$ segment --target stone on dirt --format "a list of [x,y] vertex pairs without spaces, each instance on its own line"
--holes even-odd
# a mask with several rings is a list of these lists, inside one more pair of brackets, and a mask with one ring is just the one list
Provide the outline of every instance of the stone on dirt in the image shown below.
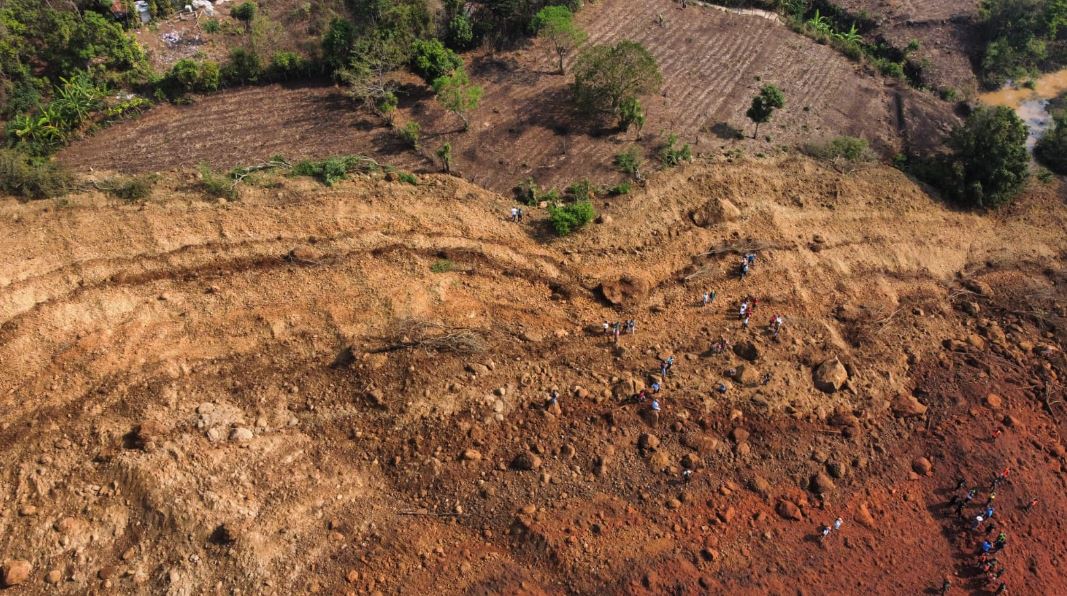
[[660,444],[660,440],[655,435],[648,433],[644,433],[639,437],[638,446],[643,450],[656,450]]
[[477,449],[469,448],[464,450],[460,458],[465,461],[478,461],[482,459],[482,455]]
[[5,562],[0,570],[2,570],[3,587],[11,587],[20,585],[24,583],[28,580],[32,570],[32,566],[29,561],[16,559]]
[[783,518],[789,520],[798,521],[803,519],[803,515],[799,507],[794,502],[784,499],[779,501],[776,507],[777,513]]
[[920,416],[926,413],[928,407],[920,402],[913,395],[899,394],[892,402],[891,406],[893,411],[897,416],[906,417]]
[[813,376],[814,384],[818,389],[827,393],[832,393],[840,389],[848,379],[848,374],[846,369],[837,357],[824,361],[820,366],[815,369]]
[[830,493],[835,489],[835,485],[832,479],[825,473],[820,471],[812,477],[810,487],[813,492],[820,495],[825,495]]
[[515,457],[512,462],[512,467],[517,470],[524,471],[531,471],[540,468],[542,464],[542,459],[532,452],[526,451]]
[[985,398],[985,404],[990,408],[995,410],[1001,408],[1003,404],[1002,398],[998,395],[994,393],[989,393]]
[[741,385],[747,387],[757,387],[760,383],[760,374],[753,366],[741,364],[736,369],[734,380]]
[[750,362],[753,362],[759,359],[761,353],[758,347],[752,342],[747,340],[736,342],[733,347],[734,353],[739,357]]
[[929,475],[932,471],[933,465],[927,457],[917,457],[912,462],[912,468],[917,474],[924,475]]
[[641,304],[646,299],[651,288],[649,282],[643,278],[629,275],[625,275],[616,280],[602,282],[600,289],[602,296],[610,303],[617,306],[633,306]]

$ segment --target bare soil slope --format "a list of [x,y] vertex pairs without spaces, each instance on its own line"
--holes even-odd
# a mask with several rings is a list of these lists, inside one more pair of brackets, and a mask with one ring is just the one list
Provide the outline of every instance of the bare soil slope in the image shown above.
[[[294,158],[341,153],[373,154],[400,166],[425,171],[436,170],[432,152],[446,141],[453,144],[458,168],[475,183],[504,193],[528,176],[547,186],[563,186],[585,175],[603,183],[618,179],[611,165],[614,155],[638,142],[652,158],[671,131],[703,153],[736,146],[756,151],[845,134],[864,137],[886,154],[896,153],[910,124],[915,143],[935,143],[954,120],[949,105],[872,75],[831,48],[816,43],[766,19],[695,6],[683,10],[671,0],[609,0],[589,6],[579,14],[594,44],[630,39],[644,43],[657,58],[666,79],[662,95],[646,101],[649,118],[642,137],[618,134],[605,124],[574,115],[569,98],[570,76],[556,75],[554,57],[538,44],[519,52],[469,56],[471,73],[486,91],[468,134],[457,134],[459,119],[443,111],[415,79],[398,121],[415,119],[423,128],[423,154],[405,151],[392,132],[373,117],[355,113],[340,92],[327,88],[289,89],[276,86],[235,90],[206,97],[192,106],[161,106],[138,119],[103,130],[63,151],[59,158],[71,167],[140,172],[206,163],[221,168],[257,162],[279,153]],[[767,82],[782,87],[788,102],[756,141],[736,141],[733,130],[753,130],[744,115],[753,95]],[[661,14],[665,25],[655,24]]]
[[[944,504],[959,473],[972,484],[987,484],[995,470],[1010,466],[1010,481],[997,492],[998,523],[1011,537],[1001,559],[1013,594],[1063,591],[1063,432],[1064,253],[1062,189],[1037,188],[1001,219],[949,212],[895,171],[876,166],[845,177],[802,158],[704,163],[656,176],[646,190],[603,206],[605,221],[569,239],[546,242],[541,213],[525,226],[504,221],[508,201],[454,178],[426,176],[418,187],[364,178],[327,189],[306,180],[280,179],[269,188],[249,188],[238,203],[208,204],[184,193],[188,180],[171,177],[146,205],[118,205],[89,194],[62,206],[0,202],[0,448],[3,452],[0,560],[25,560],[32,567],[20,593],[384,592],[663,593],[921,592],[949,574],[958,590],[983,588],[971,565],[974,539],[958,529]],[[643,280],[618,308],[604,303],[596,288],[623,275]],[[659,422],[627,398],[654,380],[663,382]],[[832,394],[816,389],[812,372],[837,357],[845,382]],[[631,318],[638,326],[615,347],[598,329],[601,321]],[[741,284],[732,273],[740,254],[758,252],[754,274]],[[749,329],[736,319],[737,303],[746,294],[760,301]],[[823,544],[816,539],[818,526],[841,515],[846,525]],[[675,355],[673,375],[658,380],[657,356]],[[722,335],[743,348],[715,355],[708,348]],[[787,322],[777,339],[763,329],[774,312]],[[719,291],[713,306],[695,304],[707,287]],[[558,409],[545,402],[553,387],[561,392]],[[431,265],[447,257],[452,270],[434,273]],[[1019,506],[1036,497],[1040,505],[1026,513]]]

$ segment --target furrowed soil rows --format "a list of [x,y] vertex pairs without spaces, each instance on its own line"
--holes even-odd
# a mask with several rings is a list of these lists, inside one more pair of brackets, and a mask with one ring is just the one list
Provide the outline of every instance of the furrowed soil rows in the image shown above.
[[[140,172],[206,163],[221,169],[261,161],[277,153],[293,158],[343,153],[366,153],[402,168],[427,171],[438,167],[430,156],[443,142],[452,142],[458,169],[470,180],[503,193],[528,176],[545,186],[563,186],[585,175],[603,183],[620,179],[610,164],[614,155],[635,142],[653,155],[668,133],[675,133],[699,152],[734,146],[759,149],[843,134],[867,137],[877,149],[893,154],[900,146],[891,86],[837,53],[766,19],[695,6],[684,9],[669,0],[643,2],[611,0],[590,5],[578,15],[594,43],[611,43],[626,39],[641,41],[656,57],[666,78],[662,94],[645,100],[649,117],[641,138],[616,133],[606,121],[604,129],[574,114],[569,102],[570,76],[558,76],[550,51],[536,43],[517,53],[469,55],[470,71],[486,91],[480,107],[471,117],[472,131],[460,135],[458,118],[443,111],[423,90],[407,98],[398,120],[416,119],[423,127],[422,155],[405,150],[394,134],[373,118],[356,113],[340,93],[328,87],[300,88],[269,87],[234,90],[206,97],[191,106],[157,108],[138,120],[113,126],[69,147],[60,158],[71,167]],[[716,130],[722,123],[748,132],[752,129],[744,114],[753,95],[767,82],[781,86],[788,104],[762,132],[772,140],[737,140]],[[906,111],[942,124],[954,121],[947,104],[912,99],[911,91],[904,89]]]

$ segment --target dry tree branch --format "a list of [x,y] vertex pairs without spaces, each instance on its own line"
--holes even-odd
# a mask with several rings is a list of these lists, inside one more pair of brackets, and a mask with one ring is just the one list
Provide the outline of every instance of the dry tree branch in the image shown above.
[[488,344],[483,333],[473,329],[449,327],[442,324],[410,319],[404,319],[397,322],[390,334],[382,339],[386,341],[386,345],[374,351],[378,353],[420,348],[440,352],[449,352],[464,355],[478,354],[488,350]]

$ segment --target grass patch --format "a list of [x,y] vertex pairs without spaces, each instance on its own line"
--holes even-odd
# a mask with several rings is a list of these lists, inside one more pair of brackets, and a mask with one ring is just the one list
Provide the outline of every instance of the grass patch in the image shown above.
[[70,175],[60,167],[45,158],[34,158],[13,149],[0,149],[0,191],[24,199],[34,200],[60,197],[69,192],[72,182]]
[[448,259],[437,259],[431,266],[431,271],[434,273],[447,273],[453,271],[455,266],[454,262]]
[[200,190],[209,196],[217,199],[236,200],[238,197],[238,192],[233,180],[228,176],[216,172],[206,165],[202,164],[197,168],[200,176],[199,185]]
[[376,161],[366,157],[357,155],[339,155],[320,160],[306,160],[294,164],[291,170],[291,176],[306,176],[315,178],[327,186],[331,186],[340,181],[347,179],[348,174],[352,172],[361,172],[365,173],[382,170]]
[[150,197],[153,188],[158,179],[155,174],[121,177],[112,178],[96,185],[97,188],[119,199],[129,202],[143,201]]

